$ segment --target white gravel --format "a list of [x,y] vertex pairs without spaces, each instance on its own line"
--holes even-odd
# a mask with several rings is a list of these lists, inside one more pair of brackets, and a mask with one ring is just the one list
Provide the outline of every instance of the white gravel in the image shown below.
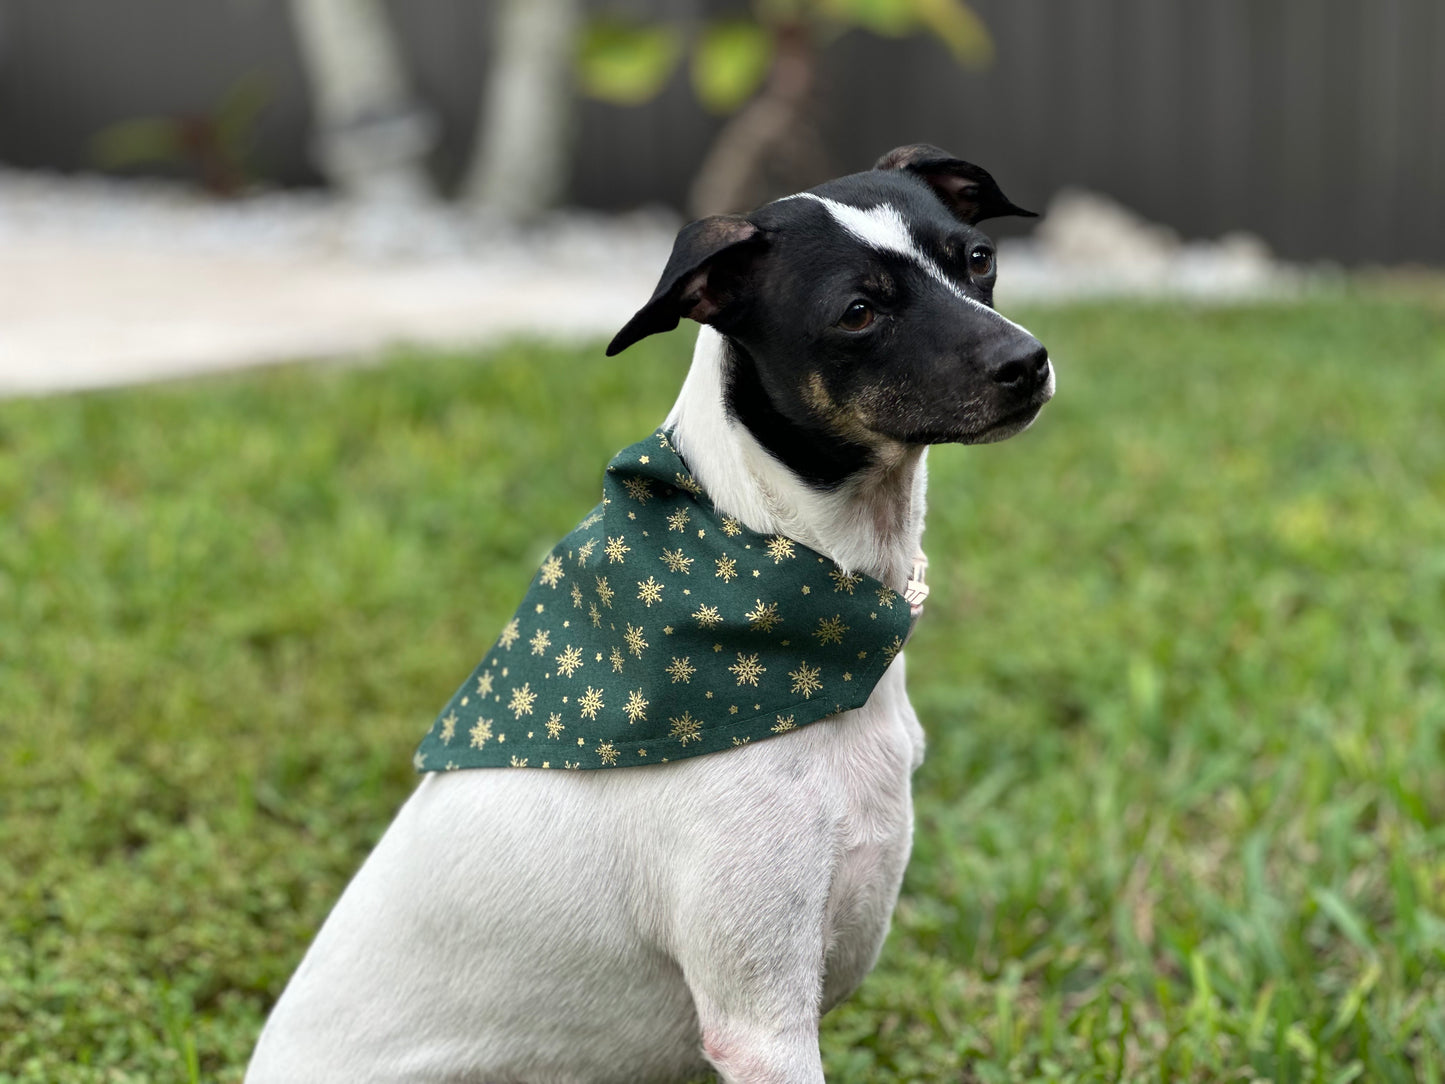
[[[32,394],[144,381],[288,360],[371,354],[393,344],[468,345],[525,333],[582,340],[609,337],[651,294],[681,220],[663,210],[612,216],[566,212],[526,229],[470,216],[452,207],[364,207],[318,192],[270,192],[221,203],[164,183],[51,176],[0,170],[0,394]],[[1187,245],[1099,196],[1065,192],[1057,196],[1034,238],[1002,246],[999,305],[1117,295],[1185,296],[1206,301],[1259,298],[1300,289],[1304,276],[1273,261],[1260,241],[1241,236]]]

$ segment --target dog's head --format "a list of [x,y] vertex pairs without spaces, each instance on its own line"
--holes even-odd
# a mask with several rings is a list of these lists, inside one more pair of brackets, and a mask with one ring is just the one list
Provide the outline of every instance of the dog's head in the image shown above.
[[1010,203],[987,172],[929,145],[910,145],[886,154],[871,171],[847,176],[766,205],[746,216],[718,216],[691,223],[680,232],[654,296],[616,336],[606,351],[612,356],[645,336],[674,328],[683,316],[713,326],[728,342],[727,408],[771,451],[813,484],[834,485],[867,464],[887,445],[996,442],[1026,429],[1053,393],[1054,379],[1045,348],[1026,331],[992,310],[996,249],[975,224],[990,217],[1033,214]]

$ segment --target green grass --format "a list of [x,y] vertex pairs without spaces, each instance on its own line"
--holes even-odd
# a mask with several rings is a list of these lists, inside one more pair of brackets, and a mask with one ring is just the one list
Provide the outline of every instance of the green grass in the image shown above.
[[[1099,306],[1028,314],[1060,365],[1060,395],[1031,433],[1000,446],[934,452],[928,542],[934,598],[909,654],[911,687],[931,745],[918,779],[916,851],[883,960],[859,993],[824,1022],[829,1081],[1442,1081],[1445,1065],[1445,312],[1346,297],[1294,306],[1207,311]],[[375,368],[299,368],[141,390],[0,405],[0,1081],[237,1081],[262,1018],[342,887],[413,784],[409,753],[434,713],[510,613],[534,563],[595,499],[602,463],[661,419],[684,372],[688,335],[649,340],[617,365],[591,351],[517,345],[489,357],[402,356]]]

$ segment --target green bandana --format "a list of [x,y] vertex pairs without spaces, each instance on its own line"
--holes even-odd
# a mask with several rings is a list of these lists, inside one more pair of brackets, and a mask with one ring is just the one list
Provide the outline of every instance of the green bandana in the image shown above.
[[788,538],[756,534],[714,508],[662,431],[622,451],[607,467],[602,501],[544,560],[515,616],[427,733],[413,760],[419,772],[486,767],[605,768],[663,763],[767,739],[863,704],[908,637],[912,616],[904,597],[869,576],[845,572],[830,560]]

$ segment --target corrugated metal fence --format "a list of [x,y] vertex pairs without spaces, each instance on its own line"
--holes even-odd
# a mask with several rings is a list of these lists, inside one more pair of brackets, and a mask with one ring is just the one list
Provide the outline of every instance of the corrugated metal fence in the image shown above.
[[[984,73],[961,72],[939,45],[927,40],[884,41],[857,33],[835,42],[825,55],[821,123],[837,171],[861,168],[892,145],[920,140],[938,143],[991,169],[1017,201],[1039,207],[1064,184],[1101,190],[1192,237],[1250,228],[1288,257],[1445,264],[1445,2],[1425,0],[975,0],[998,44],[995,63]],[[315,180],[307,163],[307,114],[302,76],[282,0],[0,0],[0,162],[71,169],[87,166],[89,136],[117,118],[205,110],[244,72],[268,73],[276,97],[261,128],[260,162],[267,175],[289,183]],[[701,112],[680,76],[658,101],[636,110],[586,103],[581,110],[570,193],[583,205],[613,208],[660,201],[678,205],[719,121]],[[408,0],[390,5],[420,89],[444,123],[436,167],[443,178],[455,177],[467,153],[488,44],[489,6],[477,0]],[[724,7],[727,0],[634,0],[625,7],[696,11]]]

